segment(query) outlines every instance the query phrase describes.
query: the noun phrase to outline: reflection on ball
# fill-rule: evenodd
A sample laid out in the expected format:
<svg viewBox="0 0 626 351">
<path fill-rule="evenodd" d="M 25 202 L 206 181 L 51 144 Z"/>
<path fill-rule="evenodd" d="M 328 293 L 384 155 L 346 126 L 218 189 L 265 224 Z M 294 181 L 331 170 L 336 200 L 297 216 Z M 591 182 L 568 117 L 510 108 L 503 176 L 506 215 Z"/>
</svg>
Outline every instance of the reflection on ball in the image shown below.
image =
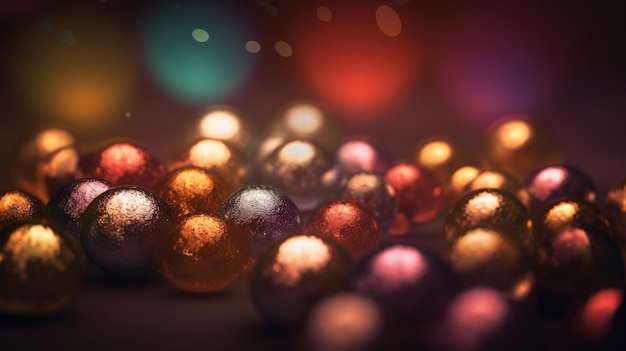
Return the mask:
<svg viewBox="0 0 626 351">
<path fill-rule="evenodd" d="M 25 192 L 17 190 L 11 190 L 13 191 L 0 192 L 0 233 L 7 229 L 15 226 L 22 222 L 36 218 L 41 218 L 45 216 L 45 208 L 43 203 L 37 198 Z"/>
</svg>

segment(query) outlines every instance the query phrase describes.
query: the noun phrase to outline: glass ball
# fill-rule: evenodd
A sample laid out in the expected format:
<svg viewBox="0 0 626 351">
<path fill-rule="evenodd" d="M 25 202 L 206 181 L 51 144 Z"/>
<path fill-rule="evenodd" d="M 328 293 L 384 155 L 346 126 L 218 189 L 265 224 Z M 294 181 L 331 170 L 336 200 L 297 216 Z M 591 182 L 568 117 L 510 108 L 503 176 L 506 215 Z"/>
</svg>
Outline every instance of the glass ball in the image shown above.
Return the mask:
<svg viewBox="0 0 626 351">
<path fill-rule="evenodd" d="M 485 167 L 502 170 L 511 174 L 521 181 L 533 170 L 544 165 L 559 163 L 563 160 L 561 148 L 555 134 L 538 121 L 524 115 L 510 115 L 494 121 L 485 131 L 481 139 L 480 158 Z"/>
<path fill-rule="evenodd" d="M 312 234 L 301 232 L 285 238 L 271 245 L 265 253 L 260 256 L 250 278 L 250 290 L 252 302 L 259 313 L 268 324 L 281 328 L 289 329 L 298 327 L 304 322 L 307 314 L 314 305 L 326 297 L 339 291 L 352 262 L 350 255 L 339 245 L 332 240 Z"/>
<path fill-rule="evenodd" d="M 37 197 L 45 204 L 49 199 L 50 195 L 54 193 L 68 182 L 75 179 L 78 168 L 79 156 L 74 136 L 66 130 L 58 128 L 47 128 L 37 132 L 31 137 L 26 139 L 19 147 L 16 155 L 15 162 L 12 168 L 13 180 L 16 186 Z"/>
<path fill-rule="evenodd" d="M 384 315 L 375 302 L 368 298 L 357 294 L 344 292 L 332 295 L 319 302 L 312 310 L 307 319 L 302 342 L 304 350 L 318 351 L 335 350 L 349 351 L 364 350 L 375 350 L 383 348 L 381 336 L 385 322 Z"/>
<path fill-rule="evenodd" d="M 50 220 L 54 221 L 65 228 L 71 234 L 78 240 L 80 233 L 80 221 L 83 214 L 89 204 L 99 195 L 105 191 L 114 187 L 114 183 L 98 178 L 80 178 L 69 183 L 52 196 L 47 205 L 47 214 Z"/>
<path fill-rule="evenodd" d="M 160 269 L 164 277 L 179 289 L 192 292 L 210 292 L 222 290 L 232 283 L 239 275 L 248 256 L 246 237 L 241 229 L 214 215 L 208 214 L 193 214 L 178 218 L 171 231 L 159 240 L 159 252 L 158 257 Z"/>
<path fill-rule="evenodd" d="M 285 143 L 272 152 L 260 170 L 261 182 L 276 187 L 292 199 L 301 211 L 310 211 L 316 208 L 332 194 L 339 180 L 339 176 L 334 166 L 334 162 L 330 154 L 320 147 L 310 142 L 302 140 L 293 140 Z"/>
<path fill-rule="evenodd" d="M 408 243 L 402 244 L 392 244 L 381 246 L 358 260 L 349 273 L 346 282 L 348 290 L 371 298 L 379 304 L 384 312 L 390 316 L 393 320 L 401 324 L 427 323 L 436 320 L 444 310 L 448 303 L 457 292 L 459 287 L 456 277 L 445 262 L 435 255 Z"/>
<path fill-rule="evenodd" d="M 384 174 L 391 164 L 391 155 L 386 151 L 372 139 L 364 136 L 352 136 L 345 138 L 337 148 L 335 152 L 337 166 L 343 177 L 347 177 L 360 171 L 365 171 L 377 174 Z"/>
<path fill-rule="evenodd" d="M 192 166 L 186 166 L 167 173 L 161 180 L 157 186 L 155 191 L 169 206 L 173 211 L 176 216 L 181 217 L 188 214 L 203 213 L 216 213 L 224 200 L 228 197 L 230 193 L 223 180 L 213 173 L 203 168 Z"/>
<path fill-rule="evenodd" d="M 397 207 L 394 190 L 386 181 L 383 176 L 367 172 L 357 172 L 346 179 L 341 185 L 337 193 L 337 199 L 355 203 L 374 217 L 380 229 L 384 233 L 392 224 L 396 215 Z"/>
<path fill-rule="evenodd" d="M 514 294 L 518 284 L 530 274 L 530 263 L 524 249 L 519 243 L 512 240 L 505 234 L 495 230 L 477 228 L 468 231 L 456 238 L 446 245 L 444 252 L 451 266 L 465 286 L 485 286 Z M 514 296 L 519 299 L 526 296 Z M 529 291 L 524 294 L 528 295 Z"/>
<path fill-rule="evenodd" d="M 398 215 L 404 216 L 410 223 L 419 224 L 427 222 L 435 218 L 441 211 L 443 196 L 441 186 L 433 175 L 415 165 L 404 163 L 399 163 L 392 167 L 386 172 L 384 177 L 387 182 L 393 189 L 395 194 L 398 211 Z"/>
<path fill-rule="evenodd" d="M 267 132 L 268 136 L 285 138 L 285 140 L 294 139 L 306 140 L 315 143 L 328 150 L 334 150 L 337 146 L 340 140 L 342 134 L 338 122 L 331 118 L 323 110 L 309 102 L 303 101 L 299 101 L 290 104 L 280 113 L 278 117 L 271 122 Z"/>
<path fill-rule="evenodd" d="M 206 110 L 200 117 L 195 120 L 190 128 L 184 132 L 183 140 L 182 144 L 187 144 L 190 142 L 195 142 L 201 139 L 209 139 L 220 140 L 230 145 L 236 147 L 240 152 L 249 153 L 254 146 L 253 137 L 254 134 L 250 125 L 242 116 L 241 112 L 232 106 L 222 105 L 215 105 Z"/>
<path fill-rule="evenodd" d="M 445 218 L 444 229 L 447 242 L 453 242 L 470 230 L 481 228 L 496 231 L 505 235 L 514 242 L 524 244 L 529 240 L 532 224 L 528 210 L 516 197 L 504 191 L 497 189 L 479 189 L 466 194 L 457 201 Z"/>
<path fill-rule="evenodd" d="M 459 146 L 450 138 L 446 136 L 435 136 L 421 141 L 413 147 L 411 154 L 410 160 L 421 168 L 431 172 L 438 180 L 442 184 L 449 182 L 450 179 L 455 171 L 468 163 L 467 158 L 461 150 Z"/>
<path fill-rule="evenodd" d="M 626 204 L 626 177 L 620 180 L 611 187 L 604 201 L 604 211 L 608 219 L 610 220 L 612 229 L 616 239 L 621 243 L 626 243 L 626 206 L 623 205 Z"/>
<path fill-rule="evenodd" d="M 354 203 L 343 201 L 332 201 L 317 209 L 313 214 L 307 225 L 307 229 L 312 231 L 329 237 L 336 241 L 346 249 L 353 257 L 357 257 L 361 256 L 375 248 L 379 243 L 382 235 L 374 218 L 366 211 Z"/>
<path fill-rule="evenodd" d="M 44 204 L 37 198 L 26 192 L 18 190 L 9 190 L 11 191 L 0 192 L 0 233 L 21 223 L 36 218 L 44 218 L 46 213 Z"/>
<path fill-rule="evenodd" d="M 292 231 L 300 227 L 301 223 L 301 216 L 298 208 L 289 197 L 276 188 L 265 185 L 249 185 L 234 192 L 223 201 L 219 211 L 226 219 L 245 232 L 248 242 L 251 256 L 256 257 L 274 242 L 280 239 Z"/>
<path fill-rule="evenodd" d="M 80 235 L 80 240 L 87 256 L 98 268 L 112 276 L 122 278 L 141 278 L 153 273 L 157 269 L 156 246 L 159 238 L 167 234 L 174 220 L 172 212 L 168 205 L 154 193 L 145 188 L 133 186 L 119 186 L 103 192 L 90 203 L 81 218 Z"/>
<path fill-rule="evenodd" d="M 163 162 L 146 149 L 133 141 L 118 141 L 114 140 L 106 142 L 104 147 L 100 147 L 94 152 L 82 156 L 79 163 L 80 173 L 80 178 L 96 177 L 104 179 L 116 185 L 135 185 L 152 189 L 160 178 L 164 176 L 166 171 Z"/>
<path fill-rule="evenodd" d="M 577 197 L 592 202 L 596 202 L 597 195 L 597 191 L 594 185 L 590 179 L 582 170 L 570 165 L 551 165 L 538 168 L 529 174 L 524 182 L 524 185 L 530 197 L 530 206 L 531 210 L 534 214 L 538 213 L 551 202 L 560 198 L 567 197 Z"/>
<path fill-rule="evenodd" d="M 169 169 L 171 171 L 187 166 L 194 166 L 206 169 L 215 174 L 224 181 L 229 193 L 245 185 L 249 180 L 250 176 L 250 170 L 247 164 L 245 156 L 236 149 L 230 146 L 223 141 L 214 139 L 203 139 L 194 143 L 178 156 L 178 158 L 170 164 Z"/>
<path fill-rule="evenodd" d="M 61 228 L 54 227 L 44 220 L 40 219 L 26 222 L 6 232 L 0 239 L 0 311 L 5 313 L 19 315 L 35 315 L 52 313 L 64 307 L 74 294 L 81 280 L 84 268 L 84 257 L 79 244 L 66 232 Z"/>
</svg>

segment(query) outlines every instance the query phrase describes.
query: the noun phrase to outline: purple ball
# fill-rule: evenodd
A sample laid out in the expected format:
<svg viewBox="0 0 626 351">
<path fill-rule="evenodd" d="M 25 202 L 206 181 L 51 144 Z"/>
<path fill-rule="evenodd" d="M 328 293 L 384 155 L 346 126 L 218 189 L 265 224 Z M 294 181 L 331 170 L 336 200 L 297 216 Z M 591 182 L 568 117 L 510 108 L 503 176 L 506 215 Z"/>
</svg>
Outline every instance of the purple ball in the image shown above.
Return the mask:
<svg viewBox="0 0 626 351">
<path fill-rule="evenodd" d="M 157 267 L 157 246 L 160 238 L 165 236 L 169 231 L 174 219 L 171 209 L 157 195 L 145 188 L 134 186 L 120 186 L 106 191 L 94 199 L 85 211 L 81 219 L 80 234 L 80 240 L 86 254 L 95 265 L 110 275 L 123 278 L 133 278 L 146 276 L 154 272 Z"/>
<path fill-rule="evenodd" d="M 524 181 L 524 185 L 530 197 L 530 209 L 535 216 L 550 203 L 558 199 L 566 197 L 573 197 L 582 199 L 590 202 L 595 203 L 597 198 L 597 192 L 596 188 L 590 179 L 582 170 L 570 165 L 552 165 L 539 168 L 529 174 Z"/>
<path fill-rule="evenodd" d="M 76 238 L 79 239 L 81 217 L 88 205 L 99 195 L 105 191 L 114 187 L 114 184 L 101 178 L 82 178 L 70 182 L 53 195 L 47 205 L 47 213 L 49 218 L 62 226 Z"/>
<path fill-rule="evenodd" d="M 251 185 L 242 188 L 231 194 L 223 203 L 220 210 L 224 217 L 249 234 L 249 248 L 252 256 L 256 257 L 272 243 L 291 231 L 297 229 L 301 224 L 301 216 L 298 208 L 289 197 L 274 187 L 263 185 Z"/>
<path fill-rule="evenodd" d="M 347 279 L 348 290 L 368 296 L 374 299 L 391 318 L 396 321 L 409 324 L 430 322 L 438 318 L 459 289 L 458 279 L 444 261 L 434 254 L 408 243 L 388 244 L 373 251 L 356 262 Z"/>
</svg>

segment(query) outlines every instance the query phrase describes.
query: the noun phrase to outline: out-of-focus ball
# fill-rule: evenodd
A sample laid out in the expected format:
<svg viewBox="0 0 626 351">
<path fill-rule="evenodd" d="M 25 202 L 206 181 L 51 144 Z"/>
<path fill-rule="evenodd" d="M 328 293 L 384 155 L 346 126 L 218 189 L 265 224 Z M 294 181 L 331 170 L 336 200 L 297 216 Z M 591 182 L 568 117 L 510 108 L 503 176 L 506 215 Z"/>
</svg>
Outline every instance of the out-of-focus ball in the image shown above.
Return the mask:
<svg viewBox="0 0 626 351">
<path fill-rule="evenodd" d="M 562 151 L 555 134 L 540 123 L 524 115 L 513 115 L 504 117 L 493 122 L 486 130 L 481 139 L 480 158 L 485 167 L 502 170 L 511 174 L 521 181 L 533 170 L 544 165 L 559 163 L 563 160 Z"/>
<path fill-rule="evenodd" d="M 99 195 L 105 191 L 114 187 L 114 184 L 101 178 L 80 178 L 69 183 L 52 196 L 46 207 L 49 219 L 64 227 L 68 232 L 78 239 L 80 234 L 80 221 L 83 214 L 88 205 Z"/>
<path fill-rule="evenodd" d="M 345 180 L 341 185 L 337 194 L 337 199 L 355 203 L 372 215 L 383 233 L 391 226 L 396 216 L 397 208 L 394 190 L 386 181 L 383 176 L 367 172 L 357 172 Z"/>
<path fill-rule="evenodd" d="M 466 193 L 467 186 L 477 177 L 480 172 L 480 169 L 471 165 L 464 165 L 455 170 L 452 174 L 449 179 L 444 185 L 444 196 L 446 207 L 449 208 L 456 203 L 461 196 Z"/>
<path fill-rule="evenodd" d="M 245 156 L 240 152 L 223 141 L 214 139 L 203 139 L 193 144 L 180 154 L 178 158 L 170 164 L 169 169 L 171 171 L 187 166 L 194 166 L 206 169 L 214 173 L 227 184 L 229 193 L 245 185 L 249 181 L 250 175 L 250 170 L 247 164 Z"/>
<path fill-rule="evenodd" d="M 353 257 L 357 257 L 361 256 L 375 248 L 379 244 L 381 237 L 381 232 L 375 220 L 370 214 L 355 203 L 343 201 L 332 201 L 316 210 L 307 224 L 307 229 L 327 236 L 336 241 L 346 249 Z"/>
<path fill-rule="evenodd" d="M 502 292 L 486 287 L 475 287 L 459 293 L 448 305 L 444 317 L 437 322 L 429 336 L 432 347 L 437 350 L 454 351 L 518 350 L 519 351 L 540 348 L 540 342 L 537 324 L 529 315 L 518 308 Z"/>
<path fill-rule="evenodd" d="M 65 306 L 74 293 L 80 282 L 84 268 L 84 257 L 79 244 L 66 232 L 61 228 L 53 227 L 46 221 L 41 219 L 27 222 L 9 231 L 0 238 L 0 311 L 11 314 L 28 315 L 47 314 L 58 310 Z"/>
<path fill-rule="evenodd" d="M 26 192 L 18 190 L 11 190 L 4 192 L 0 192 L 0 233 L 7 229 L 15 226 L 22 222 L 24 222 L 36 218 L 40 218 L 44 217 L 46 213 L 44 204 L 37 198 Z"/>
<path fill-rule="evenodd" d="M 268 135 L 274 137 L 280 137 L 286 140 L 295 139 L 306 140 L 315 143 L 328 150 L 334 150 L 337 146 L 340 140 L 342 134 L 338 123 L 318 107 L 308 102 L 294 102 L 285 108 L 275 120 L 271 122 L 268 131 Z"/>
<path fill-rule="evenodd" d="M 604 211 L 608 219 L 610 220 L 613 233 L 620 244 L 626 243 L 626 176 L 613 185 L 606 196 L 604 203 Z"/>
<path fill-rule="evenodd" d="M 452 268 L 466 286 L 486 286 L 509 292 L 513 292 L 516 288 L 518 283 L 530 272 L 530 264 L 520 244 L 513 241 L 504 234 L 496 230 L 477 228 L 468 231 L 456 238 L 446 246 L 445 255 L 449 261 Z M 522 296 L 515 296 L 521 299 Z"/>
<path fill-rule="evenodd" d="M 453 173 L 461 167 L 468 163 L 467 158 L 451 138 L 443 136 L 436 136 L 421 141 L 413 147 L 410 160 L 420 167 L 432 173 L 438 180 L 442 184 L 448 183 Z"/>
<path fill-rule="evenodd" d="M 376 303 L 369 298 L 356 294 L 344 292 L 332 295 L 318 303 L 311 311 L 307 320 L 302 343 L 304 350 L 317 351 L 337 351 L 376 350 L 384 347 L 380 338 L 385 323 L 383 315 Z"/>
<path fill-rule="evenodd" d="M 12 168 L 13 180 L 17 187 L 34 195 L 46 204 L 49 197 L 68 182 L 75 179 L 79 161 L 79 156 L 74 136 L 66 130 L 58 128 L 47 128 L 38 132 L 20 145 L 16 155 L 15 162 Z"/>
<path fill-rule="evenodd" d="M 465 233 L 471 230 L 480 228 L 497 231 L 516 243 L 525 244 L 529 240 L 532 224 L 528 210 L 515 196 L 498 189 L 479 189 L 466 194 L 457 201 L 445 218 L 444 229 L 447 242 L 453 242 L 459 238 Z"/>
<path fill-rule="evenodd" d="M 183 144 L 197 141 L 201 139 L 213 139 L 223 141 L 230 145 L 234 146 L 242 152 L 249 152 L 253 146 L 253 133 L 249 124 L 241 117 L 241 113 L 233 107 L 224 105 L 215 105 L 204 112 L 201 117 L 194 121 L 192 126 L 185 134 L 183 138 Z"/>
<path fill-rule="evenodd" d="M 229 224 L 224 220 L 214 215 L 208 214 L 193 214 L 179 218 L 168 234 L 159 240 L 159 266 L 164 277 L 178 288 L 186 291 L 197 292 L 210 292 L 224 289 L 237 278 L 248 256 L 246 237 L 240 228 Z"/>
<path fill-rule="evenodd" d="M 622 350 L 626 344 L 626 337 L 622 331 L 623 324 L 626 320 L 626 306 L 624 303 L 624 292 L 623 288 L 604 288 L 590 295 L 581 306 L 575 315 L 571 327 L 571 334 L 573 337 L 570 341 L 569 348 L 577 350 Z"/>
<path fill-rule="evenodd" d="M 570 165 L 551 165 L 538 168 L 530 173 L 524 181 L 524 185 L 530 197 L 530 208 L 533 213 L 537 214 L 552 201 L 565 197 L 576 197 L 591 202 L 596 203 L 597 193 L 596 188 L 590 179 L 582 170 Z"/>
<path fill-rule="evenodd" d="M 105 272 L 113 276 L 123 278 L 135 278 L 146 276 L 154 272 L 157 267 L 156 248 L 159 239 L 167 234 L 172 224 L 174 218 L 171 210 L 167 204 L 154 193 L 142 187 L 130 186 L 119 186 L 106 191 L 101 194 L 92 201 L 86 209 L 81 219 L 80 234 L 80 240 L 87 256 L 98 267 Z"/>
<path fill-rule="evenodd" d="M 394 190 L 398 211 L 398 215 L 404 216 L 410 223 L 418 224 L 427 222 L 435 218 L 441 211 L 443 195 L 441 186 L 433 175 L 427 171 L 415 165 L 404 163 L 400 163 L 390 168 L 386 173 L 384 177 L 387 182 Z"/>
<path fill-rule="evenodd" d="M 330 295 L 339 291 L 352 262 L 350 255 L 338 244 L 326 238 L 311 234 L 299 233 L 283 239 L 271 245 L 265 253 L 261 255 L 251 275 L 250 285 L 252 301 L 257 310 L 268 324 L 287 329 L 297 327 L 303 323 L 308 312 L 317 302 Z"/>
<path fill-rule="evenodd" d="M 458 282 L 456 277 L 447 265 L 435 255 L 409 244 L 390 244 L 381 247 L 360 258 L 353 267 L 347 278 L 347 290 L 370 297 L 380 305 L 383 310 L 395 321 L 402 324 L 427 323 L 439 317 L 450 300 L 458 292 Z"/>
<path fill-rule="evenodd" d="M 136 185 L 145 187 L 151 189 L 155 186 L 159 179 L 164 176 L 166 171 L 163 162 L 149 151 L 135 142 L 131 141 L 110 141 L 96 151 L 82 156 L 79 163 L 80 171 L 80 177 L 84 178 L 93 177 L 104 179 L 116 185 Z"/>
<path fill-rule="evenodd" d="M 224 200 L 219 210 L 224 217 L 245 232 L 248 242 L 251 256 L 256 257 L 271 244 L 301 226 L 301 216 L 298 208 L 289 197 L 276 188 L 265 185 L 251 185 L 240 189 L 233 193 Z"/>
<path fill-rule="evenodd" d="M 364 136 L 353 136 L 344 139 L 335 151 L 337 166 L 344 177 L 347 177 L 360 171 L 365 171 L 377 174 L 384 174 L 391 164 L 391 158 L 388 152 L 386 151 L 372 139 Z"/>
<path fill-rule="evenodd" d="M 216 213 L 224 200 L 228 197 L 230 193 L 223 180 L 213 173 L 203 168 L 192 166 L 187 166 L 168 173 L 163 177 L 157 186 L 155 191 L 170 207 L 176 216 L 180 217 L 188 214 L 203 213 Z"/>
<path fill-rule="evenodd" d="M 472 181 L 467 184 L 465 192 L 482 189 L 498 189 L 509 193 L 515 196 L 528 208 L 530 204 L 530 199 L 527 191 L 515 177 L 505 172 L 493 170 L 481 170 Z"/>
<path fill-rule="evenodd" d="M 334 162 L 330 154 L 320 147 L 310 142 L 302 140 L 292 140 L 281 145 L 268 156 L 260 171 L 261 181 L 266 184 L 276 187 L 292 199 L 301 211 L 309 211 L 314 209 L 329 197 L 334 191 L 340 177 L 334 166 Z"/>
</svg>

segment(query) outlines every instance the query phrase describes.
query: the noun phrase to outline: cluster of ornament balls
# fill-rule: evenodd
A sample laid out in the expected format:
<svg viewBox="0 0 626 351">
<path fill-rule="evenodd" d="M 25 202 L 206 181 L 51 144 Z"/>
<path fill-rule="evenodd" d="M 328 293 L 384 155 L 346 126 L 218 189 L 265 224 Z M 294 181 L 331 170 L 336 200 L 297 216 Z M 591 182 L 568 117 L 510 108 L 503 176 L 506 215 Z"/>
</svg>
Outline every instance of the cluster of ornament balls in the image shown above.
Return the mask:
<svg viewBox="0 0 626 351">
<path fill-rule="evenodd" d="M 571 348 L 623 346 L 619 330 L 626 313 L 623 301 L 624 265 L 621 248 L 626 246 L 626 179 L 614 185 L 601 207 L 593 182 L 580 169 L 564 163 L 556 138 L 545 127 L 524 116 L 512 116 L 496 121 L 482 135 L 479 167 L 472 164 L 459 148 L 447 137 L 435 137 L 419 142 L 406 160 L 394 161 L 377 142 L 363 136 L 341 137 L 335 124 L 321 114 L 311 114 L 312 106 L 294 106 L 269 127 L 264 138 L 256 143 L 244 120 L 228 109 L 213 109 L 187 133 L 187 143 L 168 166 L 133 140 L 112 140 L 89 151 L 79 151 L 69 131 L 46 128 L 21 145 L 13 174 L 19 189 L 0 194 L 0 311 L 7 314 L 34 315 L 57 311 L 65 305 L 81 282 L 85 261 L 114 278 L 135 279 L 152 275 L 156 270 L 177 288 L 194 293 L 222 290 L 242 275 L 249 280 L 251 301 L 268 324 L 302 334 L 300 347 L 315 350 L 347 350 L 420 348 L 442 350 L 526 349 L 552 343 Z M 564 321 L 548 340 L 538 320 Z M 427 234 L 420 227 L 443 217 L 443 228 Z"/>
</svg>

